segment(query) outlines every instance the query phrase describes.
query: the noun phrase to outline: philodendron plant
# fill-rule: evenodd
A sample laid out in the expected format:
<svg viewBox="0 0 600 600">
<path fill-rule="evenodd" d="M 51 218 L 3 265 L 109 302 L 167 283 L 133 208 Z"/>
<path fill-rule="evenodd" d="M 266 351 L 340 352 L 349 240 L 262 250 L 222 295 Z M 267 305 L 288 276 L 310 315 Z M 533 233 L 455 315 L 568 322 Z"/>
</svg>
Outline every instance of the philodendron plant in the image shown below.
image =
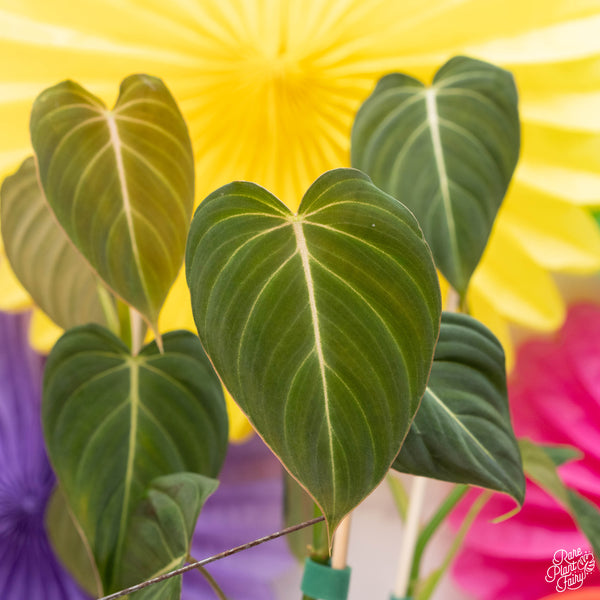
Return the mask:
<svg viewBox="0 0 600 600">
<path fill-rule="evenodd" d="M 516 90 L 510 73 L 482 62 L 460 56 L 445 64 L 428 87 L 405 75 L 387 75 L 358 112 L 352 135 L 352 167 L 323 173 L 306 192 L 295 214 L 266 189 L 249 182 L 232 182 L 202 200 L 190 224 L 194 200 L 193 154 L 186 124 L 172 96 L 159 79 L 141 74 L 126 78 L 112 110 L 78 84 L 68 81 L 42 92 L 32 108 L 31 137 L 35 154 L 4 182 L 1 192 L 2 237 L 13 271 L 41 309 L 66 331 L 50 353 L 45 370 L 42 416 L 47 449 L 59 483 L 51 514 L 69 514 L 71 535 L 53 535 L 57 551 L 90 594 L 117 597 L 122 589 L 181 567 L 189 557 L 190 540 L 203 503 L 215 488 L 228 443 L 223 384 L 299 487 L 290 487 L 291 496 L 302 494 L 325 520 L 324 537 L 315 536 L 311 558 L 326 563 L 339 525 L 393 470 L 460 484 L 420 536 L 407 588 L 394 593 L 427 598 L 442 570 L 420 585 L 419 560 L 430 534 L 471 484 L 508 494 L 520 505 L 526 488 L 522 464 L 577 515 L 597 551 L 597 533 L 589 525 L 590 505 L 563 488 L 554 470 L 556 452 L 515 439 L 508 410 L 504 356 L 500 343 L 487 328 L 464 313 L 443 311 L 437 269 L 445 276 L 465 313 L 468 282 L 482 254 L 519 156 L 519 126 Z M 159 333 L 157 316 L 184 260 L 197 332 Z M 179 599 L 181 592 L 180 576 L 135 591 L 134 598 Z M 74 536 L 90 558 L 86 569 L 77 568 L 72 549 Z M 156 339 L 145 346 L 146 326 Z"/>
</svg>

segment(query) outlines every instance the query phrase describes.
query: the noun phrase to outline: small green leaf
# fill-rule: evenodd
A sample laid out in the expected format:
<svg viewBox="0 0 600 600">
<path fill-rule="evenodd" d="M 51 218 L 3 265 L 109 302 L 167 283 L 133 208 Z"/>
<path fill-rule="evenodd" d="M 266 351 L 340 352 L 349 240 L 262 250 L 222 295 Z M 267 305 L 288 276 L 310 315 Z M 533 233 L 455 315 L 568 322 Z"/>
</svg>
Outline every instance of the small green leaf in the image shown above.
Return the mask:
<svg viewBox="0 0 600 600">
<path fill-rule="evenodd" d="M 115 108 L 109 112 L 100 100 L 75 83 L 66 81 L 44 91 L 34 103 L 30 124 L 32 141 L 38 160 L 41 182 L 50 206 L 69 237 L 109 287 L 146 317 L 151 324 L 155 324 L 161 307 L 181 265 L 194 197 L 194 168 L 191 144 L 186 125 L 173 98 L 160 79 L 144 75 L 133 75 L 123 81 Z"/>
<path fill-rule="evenodd" d="M 329 558 L 329 550 L 326 527 L 322 521 L 310 527 L 302 529 L 286 536 L 287 543 L 292 553 L 302 563 L 308 555 L 318 562 L 326 562 Z M 293 526 L 297 524 L 320 516 L 320 510 L 314 501 L 290 474 L 284 471 L 284 523 L 286 527 Z"/>
<path fill-rule="evenodd" d="M 102 588 L 91 551 L 84 538 L 78 530 L 75 522 L 70 512 L 66 499 L 59 486 L 56 486 L 51 496 L 46 510 L 45 523 L 47 532 L 54 551 L 62 563 L 80 586 L 84 590 L 91 596 L 98 597 L 102 595 Z"/>
<path fill-rule="evenodd" d="M 46 443 L 51 461 L 78 526 L 83 532 L 92 551 L 105 593 L 115 592 L 129 566 L 123 560 L 134 512 L 156 478 L 183 472 L 197 473 L 214 478 L 219 472 L 227 446 L 227 419 L 221 386 L 196 336 L 188 332 L 171 332 L 164 337 L 164 354 L 159 353 L 155 343 L 145 347 L 137 356 L 132 356 L 124 344 L 109 332 L 96 325 L 87 325 L 69 331 L 61 337 L 50 354 L 45 370 L 42 415 Z"/>
<path fill-rule="evenodd" d="M 540 444 L 539 447 L 543 449 L 544 453 L 552 460 L 555 466 L 559 467 L 566 463 L 583 458 L 584 454 L 578 448 L 568 445 L 550 445 Z"/>
<path fill-rule="evenodd" d="M 62 229 L 58 224 L 45 200 L 38 181 L 34 158 L 30 157 L 24 161 L 17 172 L 4 180 L 1 190 L 0 220 L 6 255 L 16 276 L 38 306 L 58 325 L 64 329 L 90 322 L 106 324 L 106 318 L 103 309 L 99 289 L 101 284 L 81 254 L 75 249 Z M 110 305 L 107 310 L 115 314 L 116 308 L 105 289 L 103 297 Z"/>
<path fill-rule="evenodd" d="M 158 478 L 153 481 L 146 496 L 140 503 L 132 515 L 123 554 L 123 564 L 128 567 L 120 570 L 121 577 L 116 586 L 123 589 L 183 566 L 188 556 L 191 540 L 199 513 L 206 500 L 217 489 L 218 481 L 193 473 L 177 473 Z M 181 593 L 181 575 L 148 587 L 136 594 L 136 600 L 179 600 Z"/>
<path fill-rule="evenodd" d="M 588 540 L 592 547 L 593 553 L 596 557 L 600 556 L 600 512 L 597 506 L 585 498 L 580 494 L 574 490 L 567 488 L 569 500 L 569 505 L 568 510 L 580 530 Z"/>
<path fill-rule="evenodd" d="M 568 493 L 565 486 L 559 476 L 554 462 L 550 455 L 546 453 L 543 447 L 538 445 L 526 438 L 521 438 L 518 442 L 521 454 L 525 474 L 554 498 L 564 507 L 569 507 Z"/>
<path fill-rule="evenodd" d="M 410 431 L 393 466 L 398 471 L 459 483 L 472 484 L 507 493 L 522 505 L 525 491 L 525 483 L 518 445 L 511 424 L 508 403 L 504 354 L 501 344 L 485 326 L 467 315 L 443 312 L 440 333 L 428 386 Z"/>
<path fill-rule="evenodd" d="M 520 135 L 516 88 L 511 74 L 493 65 L 465 57 L 454 57 L 440 69 L 429 87 L 407 75 L 393 74 L 383 77 L 358 112 L 352 133 L 352 165 L 368 173 L 374 183 L 406 204 L 416 216 L 430 245 L 437 265 L 450 284 L 463 296 L 488 240 L 495 217 L 505 194 L 518 159 Z"/>
<path fill-rule="evenodd" d="M 588 538 L 595 556 L 600 556 L 600 509 L 574 490 L 567 487 L 561 480 L 557 471 L 557 465 L 563 464 L 565 446 L 558 446 L 550 447 L 543 445 L 539 445 L 526 438 L 521 438 L 519 442 L 525 472 L 527 476 L 563 506 L 571 516 L 580 530 Z M 557 448 L 562 449 L 559 453 L 555 452 Z"/>
<path fill-rule="evenodd" d="M 242 181 L 222 187 L 201 203 L 193 219 L 186 254 L 186 270 L 195 321 L 202 343 L 226 386 L 271 449 L 323 510 L 331 535 L 343 517 L 365 498 L 382 480 L 398 452 L 425 389 L 439 328 L 440 298 L 437 278 L 430 251 L 412 214 L 403 205 L 374 186 L 365 174 L 349 169 L 340 169 L 323 174 L 306 192 L 296 216 L 266 189 Z"/>
</svg>

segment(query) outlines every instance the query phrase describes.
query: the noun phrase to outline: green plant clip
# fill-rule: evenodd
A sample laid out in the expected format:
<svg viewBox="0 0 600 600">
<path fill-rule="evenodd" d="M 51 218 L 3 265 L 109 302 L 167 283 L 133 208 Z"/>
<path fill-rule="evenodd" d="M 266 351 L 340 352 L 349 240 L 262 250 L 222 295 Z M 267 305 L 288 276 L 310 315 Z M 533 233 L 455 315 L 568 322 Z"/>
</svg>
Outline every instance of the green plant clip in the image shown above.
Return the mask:
<svg viewBox="0 0 600 600">
<path fill-rule="evenodd" d="M 302 592 L 309 597 L 322 600 L 347 600 L 348 595 L 351 571 L 350 566 L 343 569 L 334 569 L 327 565 L 320 564 L 308 558 L 305 560 L 305 567 L 301 587 Z"/>
<path fill-rule="evenodd" d="M 400 597 L 394 595 L 390 595 L 390 600 L 412 600 L 414 599 L 410 596 Z"/>
</svg>

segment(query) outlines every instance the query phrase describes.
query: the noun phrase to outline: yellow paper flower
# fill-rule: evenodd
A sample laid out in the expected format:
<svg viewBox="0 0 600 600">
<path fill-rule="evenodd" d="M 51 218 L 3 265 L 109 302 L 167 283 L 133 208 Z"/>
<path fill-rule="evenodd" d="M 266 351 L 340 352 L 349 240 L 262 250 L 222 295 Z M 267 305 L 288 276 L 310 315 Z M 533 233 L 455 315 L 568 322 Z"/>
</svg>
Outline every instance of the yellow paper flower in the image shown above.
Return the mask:
<svg viewBox="0 0 600 600">
<path fill-rule="evenodd" d="M 356 110 L 382 74 L 399 70 L 427 80 L 451 55 L 465 54 L 502 65 L 514 72 L 520 93 L 523 124 L 523 152 L 516 176 L 481 264 L 473 278 L 467 301 L 474 315 L 489 325 L 505 345 L 511 361 L 510 324 L 515 323 L 546 332 L 561 325 L 566 307 L 551 274 L 555 272 L 586 273 L 600 269 L 600 235 L 584 206 L 600 204 L 600 7 L 586 0 L 209 0 L 80 0 L 76 7 L 66 0 L 0 0 L 0 173 L 2 177 L 30 152 L 28 118 L 32 100 L 42 89 L 67 77 L 78 81 L 112 104 L 119 80 L 136 71 L 160 75 L 175 95 L 189 124 L 196 158 L 198 201 L 219 186 L 237 178 L 261 183 L 295 209 L 308 185 L 325 170 L 349 164 L 350 129 Z M 186 284 L 181 277 L 163 311 L 161 327 L 193 327 Z M 19 309 L 24 302 L 0 257 L 0 308 Z"/>
</svg>

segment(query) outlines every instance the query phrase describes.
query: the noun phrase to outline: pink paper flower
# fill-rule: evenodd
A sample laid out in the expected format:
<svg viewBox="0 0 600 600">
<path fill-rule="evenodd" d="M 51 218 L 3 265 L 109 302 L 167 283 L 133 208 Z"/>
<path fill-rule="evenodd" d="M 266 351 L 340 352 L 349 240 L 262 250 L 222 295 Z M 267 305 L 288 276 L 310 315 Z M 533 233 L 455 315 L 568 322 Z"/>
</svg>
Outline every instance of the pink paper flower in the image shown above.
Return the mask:
<svg viewBox="0 0 600 600">
<path fill-rule="evenodd" d="M 584 459 L 561 466 L 559 472 L 564 482 L 600 507 L 600 306 L 580 305 L 571 308 L 564 328 L 552 338 L 527 342 L 519 349 L 516 366 L 509 382 L 509 396 L 515 431 L 518 437 L 526 436 L 540 443 L 573 445 L 585 454 Z M 478 600 L 537 600 L 557 591 L 554 585 L 545 581 L 546 572 L 551 565 L 554 553 L 559 549 L 590 549 L 590 544 L 577 530 L 571 518 L 558 504 L 535 484 L 528 482 L 526 500 L 522 511 L 514 517 L 498 525 L 491 524 L 490 520 L 513 508 L 510 500 L 498 495 L 489 502 L 471 529 L 454 567 L 454 575 L 460 586 Z M 583 581 L 583 588 L 600 584 L 600 573 L 597 569 Z"/>
</svg>

